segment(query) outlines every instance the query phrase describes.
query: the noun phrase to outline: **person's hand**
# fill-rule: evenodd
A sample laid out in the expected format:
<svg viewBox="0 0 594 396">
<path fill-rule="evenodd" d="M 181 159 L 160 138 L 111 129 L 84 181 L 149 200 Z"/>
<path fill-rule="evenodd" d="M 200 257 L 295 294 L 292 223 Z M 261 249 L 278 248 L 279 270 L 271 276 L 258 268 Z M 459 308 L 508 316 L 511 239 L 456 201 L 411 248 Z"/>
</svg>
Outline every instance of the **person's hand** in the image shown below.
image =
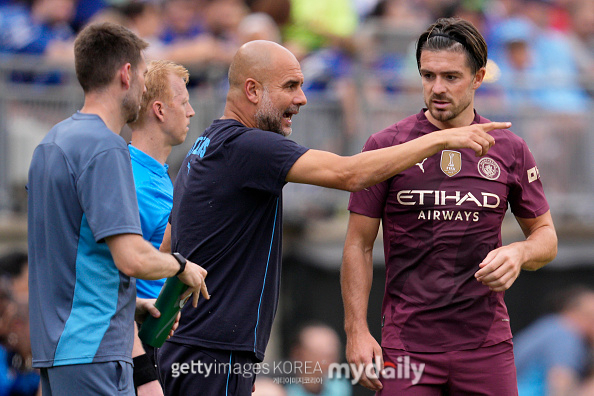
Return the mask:
<svg viewBox="0 0 594 396">
<path fill-rule="evenodd" d="M 159 318 L 161 314 L 159 310 L 155 306 L 156 299 L 149 299 L 137 298 L 136 301 L 135 322 L 142 324 L 146 318 L 149 314 L 155 318 Z M 178 328 L 181 315 L 181 310 L 177 315 L 167 339 L 174 335 L 174 331 Z"/>
<path fill-rule="evenodd" d="M 383 386 L 379 379 L 379 375 L 367 376 L 375 371 L 370 369 L 372 364 L 375 364 L 376 369 L 375 373 L 381 373 L 384 367 L 381 347 L 378 343 L 368 331 L 363 332 L 355 335 L 347 335 L 346 357 L 348 362 L 351 366 L 351 373 L 362 373 L 358 383 L 371 390 L 376 391 L 382 390 Z"/>
<path fill-rule="evenodd" d="M 185 269 L 178 277 L 182 282 L 189 286 L 188 290 L 182 295 L 182 301 L 193 293 L 193 307 L 197 307 L 200 292 L 206 299 L 211 299 L 205 283 L 205 278 L 207 275 L 207 271 L 198 265 L 188 260 Z"/>
<path fill-rule="evenodd" d="M 520 274 L 523 262 L 521 249 L 516 243 L 511 245 L 503 246 L 491 251 L 479 265 L 479 269 L 475 274 L 475 278 L 480 282 L 489 287 L 493 291 L 497 292 L 504 291 L 510 288 Z"/>
<path fill-rule="evenodd" d="M 154 306 L 156 299 L 152 299 L 136 298 L 135 322 L 142 324 L 149 314 L 155 318 L 159 318 L 160 314 L 159 310 Z"/>
<path fill-rule="evenodd" d="M 156 380 L 149 382 L 142 385 L 137 388 L 137 396 L 162 396 L 164 395 L 163 390 L 160 384 L 157 380 Z"/>
<path fill-rule="evenodd" d="M 475 151 L 476 156 L 484 156 L 490 148 L 495 144 L 495 140 L 488 132 L 497 129 L 508 129 L 512 124 L 508 122 L 489 122 L 491 123 L 479 124 L 473 124 L 468 126 L 457 128 L 447 129 L 439 131 L 445 140 L 444 149 L 452 149 L 469 148 Z"/>
</svg>

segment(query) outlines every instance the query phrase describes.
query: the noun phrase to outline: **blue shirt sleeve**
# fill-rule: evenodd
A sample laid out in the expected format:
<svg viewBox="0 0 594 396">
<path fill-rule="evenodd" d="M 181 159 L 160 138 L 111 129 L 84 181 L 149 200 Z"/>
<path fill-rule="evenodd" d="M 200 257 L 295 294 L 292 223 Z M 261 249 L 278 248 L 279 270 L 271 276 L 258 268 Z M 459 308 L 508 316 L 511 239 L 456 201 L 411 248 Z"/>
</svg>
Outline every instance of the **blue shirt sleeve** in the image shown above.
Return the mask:
<svg viewBox="0 0 594 396">
<path fill-rule="evenodd" d="M 127 233 L 142 234 L 141 230 L 138 207 L 130 159 L 128 150 L 115 148 L 106 150 L 93 157 L 77 181 L 77 190 L 80 202 L 96 241 L 98 242 L 109 236 Z"/>
</svg>

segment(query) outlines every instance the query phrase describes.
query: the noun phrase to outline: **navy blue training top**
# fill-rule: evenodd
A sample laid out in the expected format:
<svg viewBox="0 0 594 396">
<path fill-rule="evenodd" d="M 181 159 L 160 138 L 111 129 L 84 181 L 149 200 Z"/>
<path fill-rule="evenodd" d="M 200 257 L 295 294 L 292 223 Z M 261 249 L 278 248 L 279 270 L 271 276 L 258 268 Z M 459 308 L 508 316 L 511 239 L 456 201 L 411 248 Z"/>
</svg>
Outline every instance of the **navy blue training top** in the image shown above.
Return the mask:
<svg viewBox="0 0 594 396">
<path fill-rule="evenodd" d="M 171 341 L 179 343 L 217 349 L 254 352 L 258 359 L 263 360 L 277 306 L 280 282 L 282 229 L 282 189 L 288 172 L 299 157 L 305 153 L 308 149 L 276 133 L 247 127 L 235 120 L 216 120 L 197 140 L 184 161 L 175 182 L 172 214 L 170 219 L 172 227 L 172 249 L 208 270 L 206 281 L 212 299 L 201 298 L 197 309 L 188 304 L 183 309 L 180 324 Z"/>
</svg>

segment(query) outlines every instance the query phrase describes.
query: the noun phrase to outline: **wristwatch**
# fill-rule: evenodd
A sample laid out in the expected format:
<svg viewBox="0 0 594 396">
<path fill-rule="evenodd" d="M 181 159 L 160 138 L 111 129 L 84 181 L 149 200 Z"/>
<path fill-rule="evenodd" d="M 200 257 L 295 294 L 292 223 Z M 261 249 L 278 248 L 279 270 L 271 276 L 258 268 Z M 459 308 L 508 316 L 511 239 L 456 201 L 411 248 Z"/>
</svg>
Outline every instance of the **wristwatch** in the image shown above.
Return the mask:
<svg viewBox="0 0 594 396">
<path fill-rule="evenodd" d="M 176 252 L 175 251 L 172 255 L 178 262 L 180 264 L 180 268 L 178 272 L 174 275 L 176 276 L 180 275 L 185 269 L 187 261 L 180 253 Z"/>
</svg>

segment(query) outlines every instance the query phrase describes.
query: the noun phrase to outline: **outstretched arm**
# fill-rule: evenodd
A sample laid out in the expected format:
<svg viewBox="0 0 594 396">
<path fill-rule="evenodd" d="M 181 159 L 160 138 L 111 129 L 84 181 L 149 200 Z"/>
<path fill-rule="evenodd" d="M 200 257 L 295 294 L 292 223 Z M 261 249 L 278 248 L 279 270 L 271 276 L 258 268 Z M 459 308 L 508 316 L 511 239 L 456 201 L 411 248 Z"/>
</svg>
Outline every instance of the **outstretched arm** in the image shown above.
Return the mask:
<svg viewBox="0 0 594 396">
<path fill-rule="evenodd" d="M 551 214 L 549 210 L 544 214 L 532 219 L 516 218 L 527 240 L 500 247 L 491 251 L 479 265 L 480 269 L 475 274 L 476 279 L 494 291 L 503 291 L 509 289 L 519 275 L 522 269 L 534 271 L 542 267 L 554 259 L 557 253 L 557 238 Z"/>
<path fill-rule="evenodd" d="M 487 132 L 496 129 L 504 129 L 510 127 L 510 123 L 493 122 L 484 124 L 475 124 L 464 127 L 437 131 L 399 145 L 360 153 L 350 157 L 344 157 L 328 152 L 316 150 L 309 150 L 298 159 L 287 174 L 286 181 L 300 183 L 316 185 L 350 191 L 358 191 L 385 180 L 444 149 L 467 148 L 474 150 L 477 156 L 483 156 L 496 141 Z"/>
<path fill-rule="evenodd" d="M 370 333 L 367 323 L 367 315 L 369 296 L 372 284 L 373 268 L 372 254 L 374 242 L 379 229 L 380 219 L 368 217 L 351 212 L 349 219 L 347 234 L 343 254 L 343 259 L 341 271 L 341 286 L 345 317 L 345 331 L 347 336 L 346 357 L 348 362 L 357 367 L 357 372 L 363 367 L 368 367 L 374 362 L 379 371 L 383 369 L 382 351 L 380 346 Z M 382 385 L 378 378 L 370 378 L 366 376 L 367 370 L 363 370 L 360 384 L 374 391 L 380 390 Z"/>
</svg>

